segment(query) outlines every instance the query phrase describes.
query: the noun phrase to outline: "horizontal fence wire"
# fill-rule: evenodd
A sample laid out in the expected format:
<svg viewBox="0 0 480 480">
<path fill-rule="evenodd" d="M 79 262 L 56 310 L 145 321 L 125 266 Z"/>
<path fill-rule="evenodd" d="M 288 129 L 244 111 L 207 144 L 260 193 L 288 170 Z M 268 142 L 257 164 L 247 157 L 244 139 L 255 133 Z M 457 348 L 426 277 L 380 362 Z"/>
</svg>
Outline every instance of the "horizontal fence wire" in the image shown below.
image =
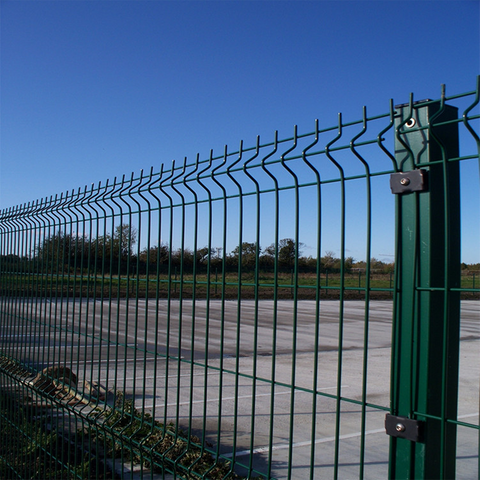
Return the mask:
<svg viewBox="0 0 480 480">
<path fill-rule="evenodd" d="M 395 197 L 390 190 L 390 175 L 398 170 L 394 150 L 396 108 L 392 100 L 388 113 L 369 117 L 365 107 L 360 120 L 346 123 L 340 114 L 336 125 L 323 129 L 317 120 L 312 131 L 284 139 L 256 140 L 255 144 L 191 159 L 46 198 L 3 210 L 0 214 L 0 357 L 2 445 L 15 432 L 18 455 L 14 457 L 1 447 L 1 478 L 22 478 L 31 473 L 32 455 L 21 442 L 34 442 L 37 479 L 66 470 L 73 479 L 113 475 L 112 470 L 127 478 L 135 468 L 147 478 L 170 473 L 185 478 L 388 478 L 389 439 L 384 430 L 385 413 L 390 412 L 390 369 L 395 288 Z M 479 142 L 479 90 L 441 99 L 461 108 L 457 122 L 461 137 L 461 155 L 447 160 L 461 164 L 463 196 L 477 195 L 477 203 L 461 211 L 465 248 L 475 252 L 464 268 L 460 287 L 462 311 L 478 314 L 480 290 L 478 243 Z M 478 412 L 469 411 L 470 402 L 454 421 L 472 444 L 478 458 L 478 436 L 471 441 L 472 431 L 478 431 Z M 461 358 L 472 357 L 471 347 L 478 344 L 478 326 L 467 320 L 462 328 Z M 478 377 L 475 394 L 460 375 L 459 393 L 478 398 Z M 391 255 L 389 262 L 376 260 L 383 254 Z"/>
</svg>

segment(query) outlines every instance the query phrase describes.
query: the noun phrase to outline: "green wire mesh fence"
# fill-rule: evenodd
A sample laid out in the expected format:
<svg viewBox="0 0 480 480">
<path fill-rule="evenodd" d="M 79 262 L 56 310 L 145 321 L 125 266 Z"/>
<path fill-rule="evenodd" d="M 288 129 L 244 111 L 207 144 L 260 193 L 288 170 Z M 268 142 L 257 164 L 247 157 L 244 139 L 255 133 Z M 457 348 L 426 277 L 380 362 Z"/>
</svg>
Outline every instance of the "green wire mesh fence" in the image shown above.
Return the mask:
<svg viewBox="0 0 480 480">
<path fill-rule="evenodd" d="M 393 100 L 387 113 L 346 122 L 340 114 L 336 126 L 324 129 L 317 121 L 310 133 L 262 141 L 235 149 L 171 165 L 7 209 L 0 213 L 0 333 L 1 429 L 0 466 L 2 478 L 157 478 L 419 478 L 434 475 L 472 478 L 478 475 L 479 425 L 479 363 L 476 354 L 480 340 L 479 221 L 479 87 L 475 91 L 431 101 L 413 102 L 395 108 Z M 422 403 L 422 381 L 437 367 L 441 402 L 433 411 Z M 408 439 L 400 431 L 411 419 L 420 430 L 427 424 L 441 441 L 431 447 L 430 437 Z M 424 325 L 425 294 L 430 302 L 444 304 L 439 323 Z M 443 236 L 440 258 L 422 248 L 424 224 L 439 226 L 428 233 L 432 245 Z M 459 131 L 460 152 L 445 146 L 444 127 Z M 398 177 L 412 171 L 429 173 L 428 186 L 408 187 L 414 176 Z M 444 207 L 432 216 L 422 204 L 426 192 Z M 446 102 L 460 109 L 460 116 L 445 119 Z M 394 417 L 397 434 L 385 431 L 386 414 Z M 449 186 L 454 164 L 461 189 Z M 434 456 L 440 470 L 421 459 Z M 427 333 L 438 328 L 445 333 L 437 338 Z M 441 193 L 434 197 L 434 182 L 441 183 Z M 456 307 L 462 311 L 456 324 L 452 319 Z M 419 134 L 421 147 L 407 140 Z M 429 354 L 435 341 L 441 356 Z M 444 205 L 461 205 L 456 213 Z M 423 346 L 424 333 L 431 343 Z"/>
</svg>

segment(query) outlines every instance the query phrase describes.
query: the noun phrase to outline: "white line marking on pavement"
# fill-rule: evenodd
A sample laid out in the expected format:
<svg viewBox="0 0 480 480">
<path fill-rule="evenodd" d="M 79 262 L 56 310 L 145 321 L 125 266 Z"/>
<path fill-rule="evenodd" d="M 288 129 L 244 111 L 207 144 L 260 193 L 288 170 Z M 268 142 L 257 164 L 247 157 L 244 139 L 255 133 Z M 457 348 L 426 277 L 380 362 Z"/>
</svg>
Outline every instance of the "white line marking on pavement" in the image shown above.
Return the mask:
<svg viewBox="0 0 480 480">
<path fill-rule="evenodd" d="M 198 400 L 190 402 L 172 403 L 165 405 L 167 406 L 187 405 L 200 403 L 204 403 L 205 400 L 201 399 L 203 400 Z M 222 397 L 221 399 L 222 401 L 235 400 L 235 398 L 241 399 L 248 398 L 252 398 L 252 395 L 242 395 L 244 396 L 233 397 L 235 396 L 229 397 Z M 289 390 L 284 392 L 278 392 L 274 395 L 281 395 L 290 394 Z M 271 396 L 270 392 L 265 394 L 257 394 L 256 397 Z M 207 402 L 219 402 L 220 399 L 216 398 L 217 399 L 207 399 Z M 157 404 L 154 406 L 158 407 L 165 406 L 164 404 Z"/>
<path fill-rule="evenodd" d="M 290 444 L 281 444 L 277 445 L 273 445 L 270 447 L 264 447 L 257 448 L 253 450 L 245 450 L 238 452 L 234 452 L 224 455 L 225 457 L 230 458 L 244 456 L 257 453 L 264 453 L 270 451 L 270 448 L 272 451 L 277 450 L 281 450 L 290 448 Z M 339 436 L 339 440 L 342 440 L 361 436 L 361 432 L 356 432 L 358 433 L 347 434 Z M 335 441 L 336 436 L 319 439 L 314 442 L 316 444 L 326 443 Z M 293 444 L 291 448 L 306 446 L 310 446 L 312 441 L 306 441 L 304 442 L 298 442 Z M 365 435 L 381 433 L 385 433 L 385 428 L 380 429 L 365 431 Z"/>
<path fill-rule="evenodd" d="M 468 414 L 461 415 L 457 417 L 457 419 L 466 418 L 472 417 L 479 416 L 479 412 L 476 413 Z"/>
<path fill-rule="evenodd" d="M 193 404 L 204 403 L 205 399 L 200 400 L 196 400 L 189 402 L 171 403 L 166 405 L 162 403 L 163 404 L 157 404 L 153 405 L 145 406 L 145 408 L 162 407 L 166 406 L 168 407 L 180 405 L 189 405 Z M 238 399 L 252 398 L 254 395 L 241 395 L 243 396 L 231 397 L 222 397 L 221 401 L 226 401 Z M 266 393 L 256 394 L 255 397 L 267 397 L 271 396 L 271 392 Z M 276 395 L 282 395 L 291 394 L 291 390 L 287 390 L 289 391 L 277 392 L 273 393 Z M 213 399 L 207 399 L 206 402 L 219 402 L 218 398 Z M 323 388 L 322 390 L 332 390 L 337 388 L 336 386 L 332 387 Z M 308 392 L 298 392 L 297 390 L 296 394 L 301 393 L 310 393 Z M 349 387 L 345 385 L 344 387 Z"/>
<path fill-rule="evenodd" d="M 249 450 L 244 450 L 239 452 L 226 454 L 225 457 L 229 458 L 244 456 L 257 453 L 264 453 L 269 451 L 271 447 L 260 447 L 251 451 Z M 361 432 L 342 435 L 338 438 L 341 440 L 358 437 L 361 436 Z M 279 450 L 287 449 L 291 446 L 288 444 L 281 444 L 277 445 L 273 445 L 271 448 L 272 451 Z M 327 443 L 335 440 L 335 436 L 319 439 L 314 442 L 316 444 Z M 292 445 L 293 448 L 298 447 L 307 446 L 311 446 L 311 441 L 307 441 L 303 442 L 297 442 Z M 365 435 L 381 433 L 385 433 L 385 429 L 383 428 L 381 429 L 371 430 L 365 432 Z M 475 413 L 462 415 L 457 417 L 458 419 L 471 417 L 478 416 L 479 412 Z"/>
</svg>

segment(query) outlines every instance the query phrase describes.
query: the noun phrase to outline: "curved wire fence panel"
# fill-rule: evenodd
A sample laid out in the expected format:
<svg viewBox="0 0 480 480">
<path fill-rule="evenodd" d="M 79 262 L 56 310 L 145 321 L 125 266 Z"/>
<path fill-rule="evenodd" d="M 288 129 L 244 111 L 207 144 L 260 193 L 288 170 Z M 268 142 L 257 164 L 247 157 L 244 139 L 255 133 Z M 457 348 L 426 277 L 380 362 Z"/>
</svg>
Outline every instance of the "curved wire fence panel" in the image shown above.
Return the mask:
<svg viewBox="0 0 480 480">
<path fill-rule="evenodd" d="M 1 478 L 59 478 L 130 477 L 138 470 L 146 479 L 172 475 L 184 478 L 382 478 L 425 474 L 430 467 L 417 460 L 429 450 L 428 443 L 385 434 L 386 414 L 422 422 L 438 421 L 440 475 L 453 471 L 459 479 L 478 476 L 478 437 L 480 306 L 479 88 L 473 92 L 429 101 L 389 107 L 384 115 L 369 116 L 365 108 L 358 122 L 346 122 L 340 114 L 336 125 L 326 129 L 317 120 L 308 134 L 294 130 L 289 138 L 256 139 L 254 145 L 214 152 L 145 172 L 6 209 L 0 215 L 0 357 L 2 446 L 15 437 L 16 455 L 0 451 Z M 439 361 L 440 404 L 433 413 L 420 385 Z M 433 219 L 422 205 L 424 192 L 435 192 L 433 181 L 443 185 L 442 194 L 430 200 L 445 205 Z M 423 324 L 422 310 L 435 301 L 445 306 L 437 323 Z M 460 148 L 453 156 L 441 133 L 446 125 L 458 131 Z M 424 190 L 413 190 L 403 175 L 413 170 L 426 172 Z M 456 303 L 462 309 L 457 332 L 449 327 Z M 441 261 L 422 244 L 436 244 L 441 236 Z M 440 357 L 432 356 L 433 345 L 423 346 L 422 338 L 440 342 Z M 459 117 L 443 117 L 446 103 L 459 109 Z M 427 120 L 414 116 L 424 108 L 431 112 Z M 422 137 L 420 151 L 408 135 Z M 446 180 L 457 174 L 458 191 Z M 438 339 L 423 329 L 445 332 Z M 460 364 L 448 363 L 453 351 Z M 414 455 L 404 464 L 405 449 Z M 452 214 L 449 205 L 459 206 Z"/>
</svg>

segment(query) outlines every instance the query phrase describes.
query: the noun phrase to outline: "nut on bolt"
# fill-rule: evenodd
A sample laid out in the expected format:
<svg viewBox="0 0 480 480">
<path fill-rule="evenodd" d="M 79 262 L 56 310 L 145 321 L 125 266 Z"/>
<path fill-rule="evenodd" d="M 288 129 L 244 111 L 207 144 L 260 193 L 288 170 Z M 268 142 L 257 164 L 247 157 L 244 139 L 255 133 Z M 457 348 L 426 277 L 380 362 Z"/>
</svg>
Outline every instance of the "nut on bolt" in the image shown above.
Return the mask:
<svg viewBox="0 0 480 480">
<path fill-rule="evenodd" d="M 410 179 L 406 177 L 400 180 L 400 184 L 404 186 L 408 186 L 410 183 Z"/>
</svg>

